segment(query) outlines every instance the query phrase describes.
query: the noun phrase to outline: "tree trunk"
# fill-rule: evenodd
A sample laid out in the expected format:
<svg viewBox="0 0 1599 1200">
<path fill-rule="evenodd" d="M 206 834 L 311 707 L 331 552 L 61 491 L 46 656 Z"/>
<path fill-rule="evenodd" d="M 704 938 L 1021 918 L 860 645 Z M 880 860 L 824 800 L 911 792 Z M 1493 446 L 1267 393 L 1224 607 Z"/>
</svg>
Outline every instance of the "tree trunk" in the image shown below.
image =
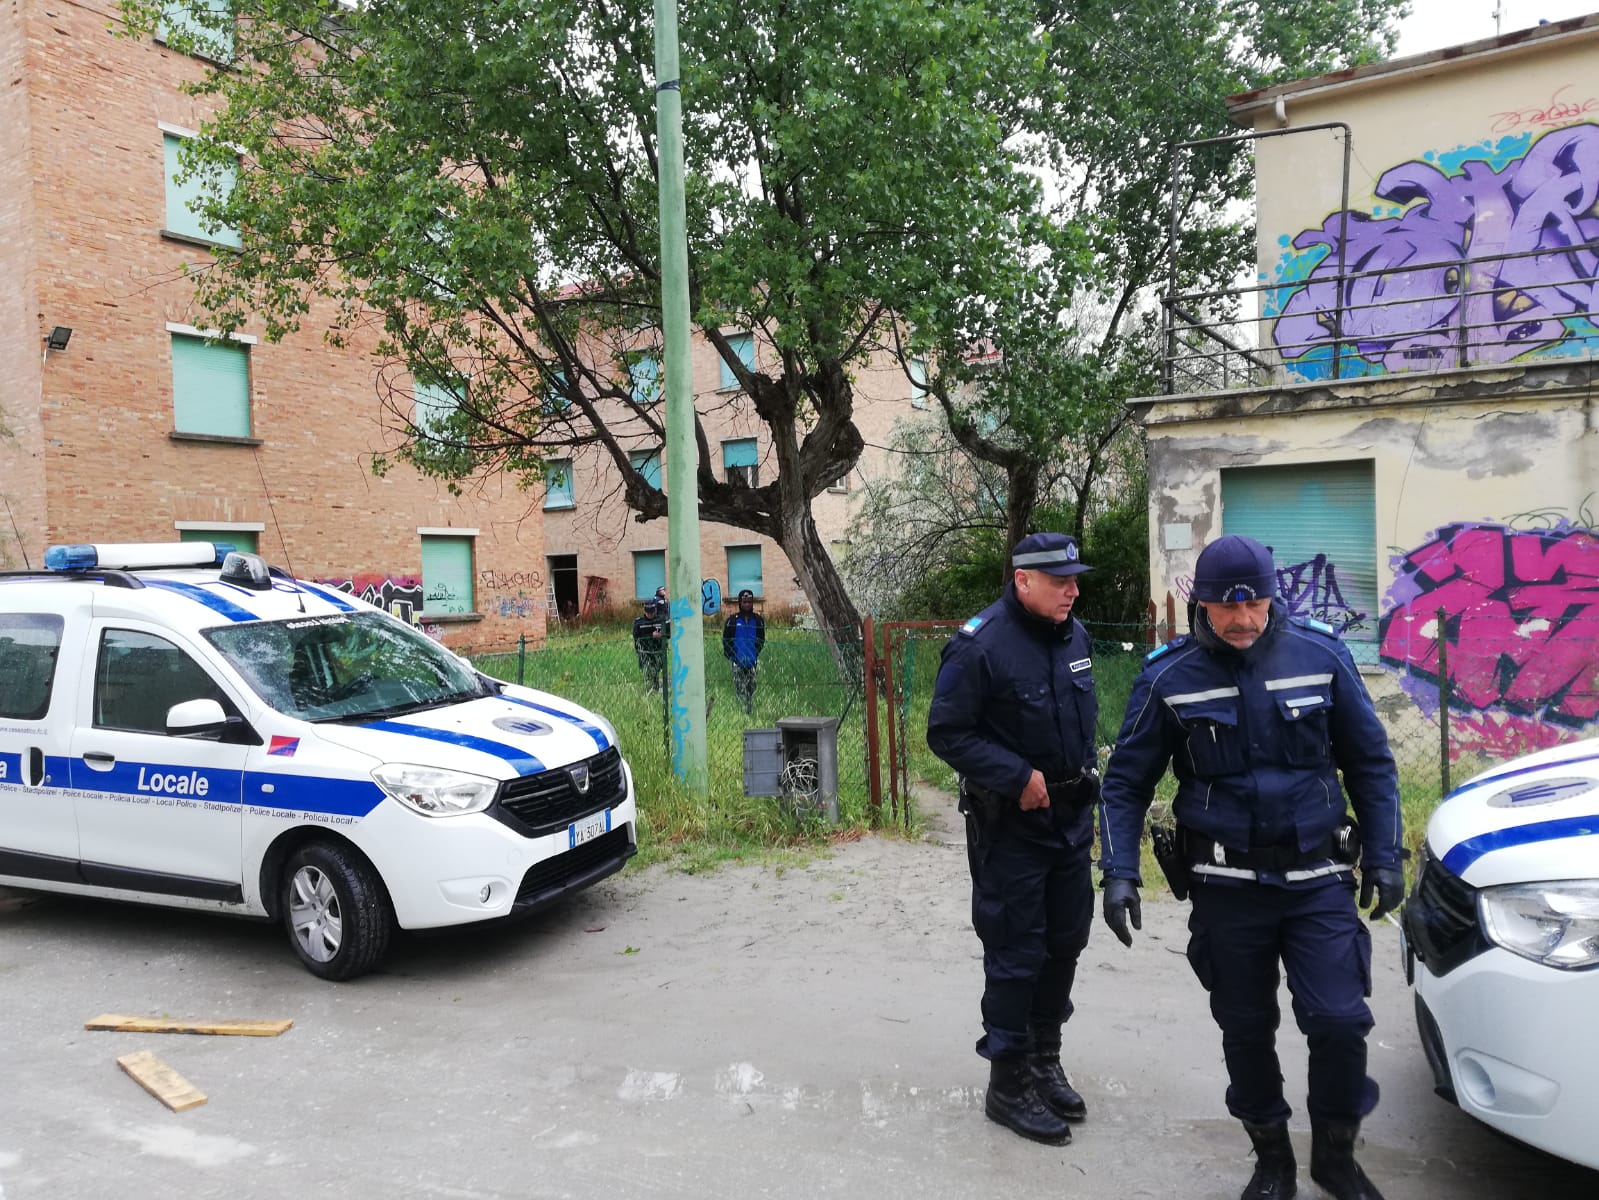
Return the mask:
<svg viewBox="0 0 1599 1200">
<path fill-rule="evenodd" d="M 1018 457 L 1007 463 L 1006 532 L 1005 557 L 1001 580 L 1001 588 L 1012 580 L 1010 553 L 1017 543 L 1030 532 L 1029 528 L 1037 502 L 1040 466 L 1037 461 Z"/>
<path fill-rule="evenodd" d="M 845 589 L 835 564 L 819 536 L 809 506 L 805 505 L 791 515 L 786 514 L 777 540 L 794 568 L 797 580 L 805 593 L 842 678 L 850 682 L 859 682 L 863 669 L 863 648 L 859 613 Z"/>
</svg>

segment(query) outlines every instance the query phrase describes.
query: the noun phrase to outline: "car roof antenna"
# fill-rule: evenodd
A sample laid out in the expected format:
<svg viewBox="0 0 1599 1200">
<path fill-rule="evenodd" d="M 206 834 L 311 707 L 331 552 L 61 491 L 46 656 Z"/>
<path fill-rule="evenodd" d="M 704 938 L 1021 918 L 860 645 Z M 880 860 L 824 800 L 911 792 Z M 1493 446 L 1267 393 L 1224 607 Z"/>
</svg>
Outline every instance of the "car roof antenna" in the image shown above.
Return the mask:
<svg viewBox="0 0 1599 1200">
<path fill-rule="evenodd" d="M 259 444 L 253 447 L 252 456 L 256 463 L 268 509 L 284 555 L 285 563 L 295 584 L 294 591 L 301 615 L 306 612 L 303 597 L 303 589 L 299 588 L 297 576 L 289 557 L 289 552 L 276 515 L 275 508 L 259 459 Z"/>
</svg>

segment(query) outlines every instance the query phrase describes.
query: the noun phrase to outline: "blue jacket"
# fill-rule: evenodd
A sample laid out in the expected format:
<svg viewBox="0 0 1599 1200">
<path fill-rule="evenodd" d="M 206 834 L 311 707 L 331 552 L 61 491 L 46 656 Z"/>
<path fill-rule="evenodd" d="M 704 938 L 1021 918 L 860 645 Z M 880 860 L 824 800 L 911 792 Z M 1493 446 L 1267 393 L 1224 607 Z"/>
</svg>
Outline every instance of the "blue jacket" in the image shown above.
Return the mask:
<svg viewBox="0 0 1599 1200">
<path fill-rule="evenodd" d="M 1018 819 L 1044 833 L 1053 825 L 1075 844 L 1087 840 L 1092 831 L 1092 805 L 1075 810 L 1063 805 L 1023 813 L 1016 804 L 1035 767 L 1050 782 L 1073 780 L 1096 764 L 1095 727 L 1097 712 L 1089 636 L 1075 617 L 1057 624 L 1030 614 L 1016 597 L 1013 585 L 1008 585 L 1000 600 L 966 622 L 944 648 L 928 719 L 927 740 L 932 751 L 968 781 L 1003 796 Z"/>
<path fill-rule="evenodd" d="M 739 667 L 747 669 L 755 666 L 764 644 L 765 628 L 763 617 L 757 613 L 745 614 L 736 612 L 725 620 L 722 638 L 723 655 Z"/>
<path fill-rule="evenodd" d="M 1102 862 L 1106 877 L 1139 880 L 1140 842 L 1155 786 L 1169 765 L 1179 782 L 1173 810 L 1178 823 L 1232 849 L 1293 844 L 1308 852 L 1330 836 L 1347 810 L 1340 771 L 1361 827 L 1364 867 L 1400 867 L 1401 823 L 1396 770 L 1386 734 L 1347 648 L 1325 624 L 1289 617 L 1280 603 L 1273 603 L 1266 631 L 1248 650 L 1234 650 L 1199 621 L 1195 634 L 1180 637 L 1150 654 L 1133 686 L 1123 724 L 1103 782 L 1100 819 Z"/>
</svg>

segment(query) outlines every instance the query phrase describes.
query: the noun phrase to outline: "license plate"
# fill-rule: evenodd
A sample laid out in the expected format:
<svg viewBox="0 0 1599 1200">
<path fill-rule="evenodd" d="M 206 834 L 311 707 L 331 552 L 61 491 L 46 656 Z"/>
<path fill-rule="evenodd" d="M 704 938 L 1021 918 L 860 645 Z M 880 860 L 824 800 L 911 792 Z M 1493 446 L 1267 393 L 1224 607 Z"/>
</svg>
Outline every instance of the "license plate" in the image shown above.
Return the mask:
<svg viewBox="0 0 1599 1200">
<path fill-rule="evenodd" d="M 610 829 L 610 810 L 604 810 L 569 825 L 569 846 L 574 848 L 594 839 Z"/>
</svg>

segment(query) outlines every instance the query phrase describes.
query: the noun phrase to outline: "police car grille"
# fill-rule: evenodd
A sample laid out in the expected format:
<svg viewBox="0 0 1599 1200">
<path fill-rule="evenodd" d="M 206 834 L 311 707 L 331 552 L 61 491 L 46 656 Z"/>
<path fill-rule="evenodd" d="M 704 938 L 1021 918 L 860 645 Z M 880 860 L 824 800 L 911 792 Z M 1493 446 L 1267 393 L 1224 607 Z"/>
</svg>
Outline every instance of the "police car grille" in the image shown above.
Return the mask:
<svg viewBox="0 0 1599 1200">
<path fill-rule="evenodd" d="M 540 906 L 556 899 L 576 881 L 597 878 L 594 874 L 610 864 L 613 872 L 633 853 L 627 828 L 623 826 L 612 830 L 582 845 L 538 863 L 526 872 L 521 882 L 514 905 L 519 910 Z"/>
<path fill-rule="evenodd" d="M 581 794 L 572 781 L 569 767 L 561 767 L 507 781 L 501 786 L 498 803 L 502 818 L 506 817 L 530 836 L 542 836 L 563 827 L 579 817 L 619 802 L 623 788 L 622 762 L 618 749 L 613 747 L 585 761 L 589 772 L 589 788 Z"/>
<path fill-rule="evenodd" d="M 1407 933 L 1418 956 L 1436 976 L 1443 976 L 1489 947 L 1477 919 L 1476 890 L 1430 855 L 1425 858 L 1414 894 L 1406 905 Z"/>
</svg>

